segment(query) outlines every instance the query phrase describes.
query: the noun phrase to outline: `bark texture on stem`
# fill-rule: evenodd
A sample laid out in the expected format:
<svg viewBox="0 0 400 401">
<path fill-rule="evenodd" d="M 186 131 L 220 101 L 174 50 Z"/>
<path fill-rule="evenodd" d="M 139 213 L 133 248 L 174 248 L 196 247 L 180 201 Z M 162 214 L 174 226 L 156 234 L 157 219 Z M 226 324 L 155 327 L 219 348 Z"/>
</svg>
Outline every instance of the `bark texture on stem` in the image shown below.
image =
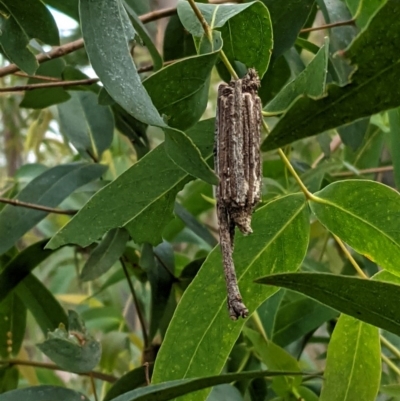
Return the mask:
<svg viewBox="0 0 400 401">
<path fill-rule="evenodd" d="M 251 224 L 252 213 L 261 196 L 261 172 L 260 149 L 261 115 L 261 101 L 257 94 L 260 82 L 255 69 L 250 69 L 245 77 L 237 80 L 233 80 L 228 84 L 221 84 L 218 90 L 218 96 L 215 137 L 215 169 L 220 181 L 216 192 L 220 239 L 228 297 L 228 306 L 230 317 L 235 320 L 239 317 L 247 317 L 248 311 L 243 302 L 238 286 L 232 254 L 234 245 L 234 234 L 236 225 L 244 235 L 252 233 Z"/>
</svg>

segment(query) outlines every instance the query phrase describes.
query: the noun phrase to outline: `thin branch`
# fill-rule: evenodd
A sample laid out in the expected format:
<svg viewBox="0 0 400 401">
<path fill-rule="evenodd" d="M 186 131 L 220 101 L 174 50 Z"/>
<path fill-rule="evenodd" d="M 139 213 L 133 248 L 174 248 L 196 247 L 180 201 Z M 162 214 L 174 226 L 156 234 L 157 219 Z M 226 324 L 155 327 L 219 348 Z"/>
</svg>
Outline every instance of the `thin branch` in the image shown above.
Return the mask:
<svg viewBox="0 0 400 401">
<path fill-rule="evenodd" d="M 31 84 L 0 88 L 0 93 L 5 92 L 14 92 L 29 91 L 37 89 L 49 88 L 60 87 L 64 87 L 84 85 L 91 85 L 98 82 L 100 80 L 97 78 L 91 78 L 87 79 L 79 80 L 63 81 L 51 82 L 43 83 Z"/>
<path fill-rule="evenodd" d="M 76 51 L 84 47 L 84 41 L 82 38 L 66 44 L 60 46 L 54 47 L 47 53 L 42 53 L 37 55 L 36 58 L 37 62 L 40 64 L 47 61 L 61 57 Z M 163 18 L 176 14 L 177 11 L 175 7 L 171 7 L 151 12 L 143 15 L 139 17 L 143 23 L 147 23 Z M 16 64 L 11 64 L 0 69 L 0 78 L 11 74 L 14 74 L 21 70 Z"/>
<path fill-rule="evenodd" d="M 61 371 L 66 371 L 54 364 L 41 362 L 24 360 L 14 359 L 9 359 L 7 360 L 0 360 L 0 365 L 19 366 L 29 366 L 37 368 L 41 368 L 50 370 Z M 98 379 L 111 383 L 117 382 L 117 378 L 115 376 L 95 371 L 85 373 L 76 373 L 79 375 L 84 376 L 88 376 L 92 375 L 92 377 Z"/>
<path fill-rule="evenodd" d="M 15 206 L 28 208 L 42 211 L 56 214 L 69 215 L 74 215 L 79 211 L 75 210 L 64 210 L 56 209 L 40 205 L 25 202 L 17 200 L 18 199 L 10 199 L 2 197 L 0 197 L 0 203 L 10 204 L 11 205 Z"/>
<path fill-rule="evenodd" d="M 16 72 L 12 75 L 20 76 L 19 77 L 36 79 L 45 81 L 54 82 L 58 82 L 62 79 L 59 78 L 47 76 L 39 75 L 29 75 L 25 73 L 21 72 Z"/>
<path fill-rule="evenodd" d="M 144 344 L 144 348 L 147 349 L 149 345 L 149 340 L 146 328 L 146 324 L 136 293 L 134 289 L 133 284 L 126 265 L 125 261 L 123 257 L 121 257 L 120 260 L 125 276 L 127 280 L 134 303 L 141 327 L 142 331 L 143 340 Z"/>
<path fill-rule="evenodd" d="M 324 25 L 316 27 L 306 28 L 300 30 L 300 33 L 304 33 L 321 30 L 342 26 L 355 25 L 355 19 L 351 19 L 351 20 L 337 22 Z"/>
<path fill-rule="evenodd" d="M 95 401 L 99 401 L 97 393 L 96 386 L 92 372 L 89 373 L 89 374 L 92 390 L 94 397 Z"/>
<path fill-rule="evenodd" d="M 369 174 L 374 173 L 378 173 L 390 171 L 393 171 L 394 167 L 392 166 L 380 166 L 382 167 L 371 168 L 360 170 L 358 170 L 358 172 L 351 171 L 341 172 L 331 174 L 332 177 L 345 177 L 357 175 Z"/>
<path fill-rule="evenodd" d="M 381 354 L 381 358 L 383 362 L 385 362 L 389 368 L 393 370 L 399 377 L 400 375 L 400 369 L 387 357 L 383 354 Z"/>
</svg>

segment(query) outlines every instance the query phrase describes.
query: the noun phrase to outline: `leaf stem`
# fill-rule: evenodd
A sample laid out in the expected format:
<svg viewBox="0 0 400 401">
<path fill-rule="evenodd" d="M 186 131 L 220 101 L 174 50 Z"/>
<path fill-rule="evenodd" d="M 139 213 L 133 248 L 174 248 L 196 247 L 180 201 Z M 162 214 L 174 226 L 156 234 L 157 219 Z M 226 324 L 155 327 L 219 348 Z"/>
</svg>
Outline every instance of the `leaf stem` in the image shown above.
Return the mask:
<svg viewBox="0 0 400 401">
<path fill-rule="evenodd" d="M 90 380 L 93 394 L 94 396 L 95 401 L 99 401 L 97 393 L 96 386 L 93 375 L 91 374 L 93 373 L 89 373 Z"/>
<path fill-rule="evenodd" d="M 42 211 L 50 213 L 65 215 L 74 215 L 79 211 L 77 210 L 62 210 L 48 207 L 40 205 L 29 203 L 17 200 L 18 199 L 10 199 L 2 197 L 0 197 L 0 203 L 10 204 L 11 205 L 19 207 L 23 207 Z"/>
<path fill-rule="evenodd" d="M 304 194 L 307 199 L 313 201 L 318 202 L 320 201 L 318 197 L 314 196 L 307 188 L 293 167 L 289 160 L 286 156 L 282 149 L 278 148 L 278 153 L 286 167 L 290 172 L 300 187 L 301 190 Z"/>
<path fill-rule="evenodd" d="M 382 361 L 386 363 L 388 367 L 392 369 L 399 377 L 400 375 L 400 370 L 388 357 L 383 354 L 381 354 L 381 357 Z"/>
<path fill-rule="evenodd" d="M 0 360 L 0 365 L 19 366 L 28 366 L 37 368 L 41 368 L 51 370 L 66 371 L 54 364 L 41 362 L 24 360 L 16 359 L 8 359 L 6 360 Z M 117 378 L 114 376 L 100 372 L 93 371 L 88 373 L 77 373 L 78 375 L 83 376 L 87 376 L 91 375 L 95 378 L 102 380 L 106 382 L 113 383 L 117 381 Z"/>
<path fill-rule="evenodd" d="M 384 337 L 385 336 L 380 335 L 380 339 L 382 344 L 389 350 L 399 359 L 400 359 L 400 350 L 395 347 L 391 342 Z"/>
<path fill-rule="evenodd" d="M 146 324 L 140 305 L 130 276 L 124 259 L 125 258 L 121 257 L 120 260 L 126 279 L 127 280 L 134 303 L 141 327 L 144 345 L 144 348 L 147 349 L 149 345 L 149 340 L 146 328 Z"/>
<path fill-rule="evenodd" d="M 305 33 L 315 31 L 332 28 L 337 27 L 350 25 L 354 25 L 355 23 L 355 19 L 350 19 L 352 20 L 341 21 L 333 23 L 327 24 L 320 26 L 316 27 L 306 28 L 300 30 L 300 33 Z"/>
<path fill-rule="evenodd" d="M 255 311 L 251 316 L 253 321 L 259 332 L 262 336 L 267 343 L 268 341 L 268 337 L 263 326 L 259 315 L 257 311 Z"/>
<path fill-rule="evenodd" d="M 201 12 L 195 3 L 194 0 L 188 0 L 189 3 L 195 15 L 199 21 L 202 26 L 206 36 L 207 36 L 208 40 L 212 43 L 212 30 L 205 19 Z M 222 49 L 221 48 L 220 54 L 220 58 L 221 60 L 229 71 L 232 77 L 237 80 L 239 78 L 233 67 L 229 61 L 226 55 Z"/>
<path fill-rule="evenodd" d="M 349 260 L 352 265 L 360 276 L 365 279 L 368 279 L 368 277 L 363 271 L 353 257 L 343 242 L 339 237 L 332 233 L 333 236 L 340 247 L 346 256 Z"/>
</svg>

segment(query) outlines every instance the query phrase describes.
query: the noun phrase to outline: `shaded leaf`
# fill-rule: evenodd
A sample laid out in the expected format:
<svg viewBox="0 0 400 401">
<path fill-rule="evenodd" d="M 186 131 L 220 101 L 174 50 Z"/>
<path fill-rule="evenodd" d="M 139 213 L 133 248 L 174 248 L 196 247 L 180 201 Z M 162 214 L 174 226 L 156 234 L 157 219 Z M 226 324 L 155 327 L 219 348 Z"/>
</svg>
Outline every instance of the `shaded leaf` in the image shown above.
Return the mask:
<svg viewBox="0 0 400 401">
<path fill-rule="evenodd" d="M 71 92 L 71 100 L 58 106 L 58 110 L 60 122 L 60 128 L 77 150 L 87 154 L 96 161 L 100 160 L 102 153 L 110 147 L 113 138 L 114 124 L 113 116 L 109 107 L 100 106 L 97 101 L 97 95 L 88 91 Z"/>
<path fill-rule="evenodd" d="M 362 28 L 366 26 L 373 15 L 385 2 L 387 0 L 346 0 L 346 3 L 352 14 L 356 18 L 356 22 L 359 27 Z"/>
<path fill-rule="evenodd" d="M 67 316 L 64 310 L 52 294 L 40 280 L 36 278 L 33 274 L 29 274 L 15 289 L 16 294 L 23 302 L 29 310 L 40 327 L 44 335 L 47 335 L 49 330 L 55 330 L 61 323 L 67 326 L 68 322 Z"/>
<path fill-rule="evenodd" d="M 197 6 L 212 29 L 222 28 L 221 31 L 223 42 L 223 49 L 229 59 L 239 61 L 245 64 L 248 68 L 252 67 L 256 69 L 262 78 L 268 66 L 273 44 L 272 41 L 272 27 L 268 9 L 259 2 L 252 2 L 244 4 L 217 5 L 197 3 Z M 178 3 L 178 14 L 181 21 L 185 28 L 193 35 L 197 37 L 202 37 L 205 41 L 203 28 L 198 20 L 188 2 L 181 0 Z"/>
<path fill-rule="evenodd" d="M 391 147 L 390 151 L 391 153 L 394 170 L 394 177 L 397 189 L 400 189 L 400 108 L 396 108 L 398 109 L 390 110 L 388 114 L 390 126 L 390 137 Z"/>
<path fill-rule="evenodd" d="M 265 108 L 266 112 L 277 113 L 285 111 L 298 96 L 307 95 L 311 97 L 316 97 L 324 95 L 327 70 L 329 43 L 328 39 L 325 37 L 325 43 L 303 71 L 292 81 L 285 86 L 278 94 Z"/>
<path fill-rule="evenodd" d="M 89 372 L 99 363 L 101 355 L 101 347 L 100 343 L 96 341 L 87 333 L 83 325 L 82 327 L 83 322 L 76 324 L 79 320 L 76 312 L 69 311 L 68 318 L 69 329 L 68 333 L 62 325 L 53 332 L 48 333 L 48 338 L 42 343 L 37 345 L 41 351 L 60 367 L 64 370 L 79 373 L 84 373 Z"/>
<path fill-rule="evenodd" d="M 375 401 L 379 389 L 381 372 L 381 358 L 380 353 L 381 349 L 378 328 L 362 322 L 346 315 L 341 315 L 336 325 L 328 347 L 328 352 L 323 384 L 320 401 L 351 401 L 357 399 L 365 401 Z"/>
<path fill-rule="evenodd" d="M 300 31 L 306 21 L 314 3 L 314 0 L 285 0 L 285 7 L 282 7 L 282 2 L 279 0 L 261 0 L 267 7 L 270 13 L 273 26 L 274 47 L 271 62 L 273 62 L 282 54 L 293 46 Z"/>
<path fill-rule="evenodd" d="M 209 255 L 193 281 L 184 294 L 173 317 L 157 357 L 153 379 L 154 383 L 181 378 L 220 373 L 232 348 L 246 320 L 232 322 L 229 318 L 226 305 L 226 289 L 223 275 L 220 250 L 216 248 Z M 268 271 L 292 271 L 297 269 L 304 257 L 308 244 L 309 216 L 302 194 L 293 194 L 278 199 L 257 210 L 253 217 L 252 226 L 254 234 L 246 237 L 239 234 L 236 239 L 234 257 L 239 286 L 246 305 L 251 313 L 264 301 L 274 293 L 277 289 L 259 290 L 253 283 L 254 278 Z M 205 393 L 200 393 L 190 397 L 197 400 L 204 399 Z M 172 356 L 180 363 L 170 364 Z M 180 342 L 175 341 L 179 335 Z"/>
<path fill-rule="evenodd" d="M 166 224 L 171 220 L 175 196 L 184 186 L 188 182 L 193 179 L 170 160 L 166 155 L 164 144 L 161 144 L 111 183 L 106 186 L 94 195 L 70 222 L 65 226 L 53 237 L 48 246 L 53 249 L 67 243 L 76 243 L 86 247 L 112 228 L 125 226 L 136 243 L 148 242 L 155 245 L 161 242 L 161 233 Z M 200 122 L 188 132 L 202 152 L 205 159 L 209 159 L 212 154 L 214 131 L 214 118 Z M 114 203 L 116 194 L 118 194 L 118 204 Z M 149 174 L 156 179 L 150 182 Z M 110 211 L 105 214 L 103 210 Z M 149 220 L 153 224 L 148 224 Z"/>
<path fill-rule="evenodd" d="M 25 92 L 24 96 L 20 104 L 20 107 L 25 108 L 41 109 L 67 101 L 70 97 L 69 93 L 61 87 L 57 87 L 53 88 L 43 88 Z M 39 75 L 47 76 L 63 80 L 62 73 L 65 67 L 65 63 L 62 59 L 58 58 L 56 59 L 50 60 L 40 65 L 36 72 Z M 43 81 L 35 78 L 30 78 L 27 83 L 32 84 L 43 83 Z"/>
<path fill-rule="evenodd" d="M 160 115 L 153 103 L 151 98 L 142 83 L 129 51 L 130 46 L 135 38 L 135 31 L 130 23 L 128 15 L 118 0 L 102 0 L 94 2 L 87 0 L 81 0 L 80 5 L 80 13 L 83 35 L 87 52 L 93 68 L 101 80 L 105 88 L 112 98 L 134 117 L 141 122 L 163 128 L 166 134 L 165 147 L 168 156 L 184 170 L 195 176 L 213 184 L 217 183 L 217 178 L 202 158 L 198 149 L 186 134 L 180 131 L 169 128 Z M 107 30 L 104 26 L 105 20 L 107 24 Z"/>
<path fill-rule="evenodd" d="M 152 40 L 149 33 L 147 29 L 141 20 L 140 20 L 135 11 L 127 1 L 123 1 L 124 6 L 128 12 L 131 22 L 134 28 L 139 35 L 143 42 L 143 43 L 147 48 L 152 58 L 154 67 L 154 71 L 159 70 L 163 65 L 163 60 Z"/>
<path fill-rule="evenodd" d="M 209 387 L 215 386 L 221 384 L 260 377 L 272 377 L 290 374 L 298 374 L 298 372 L 284 372 L 262 371 L 248 371 L 250 372 L 233 373 L 216 376 L 212 376 L 199 378 L 176 380 L 158 384 L 152 385 L 142 388 L 137 389 L 121 395 L 111 400 L 112 401 L 166 401 L 185 394 Z"/>
<path fill-rule="evenodd" d="M 400 311 L 395 307 L 400 288 L 399 285 L 347 276 L 340 276 L 323 273 L 288 273 L 286 274 L 279 274 L 263 277 L 256 280 L 257 283 L 282 287 L 290 289 L 294 291 L 300 292 L 326 305 L 365 322 L 385 329 L 398 335 L 400 334 Z"/>
<path fill-rule="evenodd" d="M 400 38 L 397 34 L 400 28 L 400 19 L 396 17 L 400 10 L 400 4 L 395 0 L 388 0 L 385 6 L 381 8 L 371 21 L 367 29 L 360 34 L 344 54 L 357 69 L 351 76 L 351 83 L 341 87 L 333 84 L 328 86 L 328 92 L 326 96 L 317 100 L 306 97 L 299 98 L 276 125 L 269 136 L 262 145 L 262 150 L 270 150 L 292 142 L 345 124 L 381 111 L 395 107 L 400 104 L 400 90 L 396 85 L 396 78 L 400 72 L 400 59 L 397 50 L 400 45 Z M 366 47 L 374 49 L 374 52 L 365 52 Z M 387 40 L 388 35 L 394 39 Z"/>
<path fill-rule="evenodd" d="M 118 260 L 125 251 L 126 244 L 129 239 L 129 234 L 125 229 L 117 228 L 118 229 L 113 229 L 108 232 L 100 243 L 93 251 L 84 266 L 80 275 L 80 279 L 83 281 L 88 281 L 96 279 L 109 270 Z"/>
<path fill-rule="evenodd" d="M 19 373 L 18 369 L 14 366 L 3 366 L 1 367 L 0 368 L 0 397 L 2 397 L 1 393 L 5 393 L 5 392 L 13 390 L 18 387 L 19 375 Z"/>
<path fill-rule="evenodd" d="M 263 338 L 261 334 L 248 328 L 244 328 L 244 334 L 249 338 L 255 349 L 256 353 L 260 355 L 262 362 L 266 365 L 268 369 L 280 371 L 287 371 L 300 372 L 300 369 L 297 360 L 286 351 L 275 344 L 274 343 Z M 298 388 L 302 382 L 302 378 L 298 376 L 291 377 L 285 376 L 283 377 L 279 377 L 273 378 L 272 389 L 279 395 L 283 397 L 290 395 L 293 389 Z"/>
<path fill-rule="evenodd" d="M 305 335 L 321 326 L 325 322 L 335 318 L 338 314 L 336 311 L 310 299 L 311 298 L 304 297 L 284 305 L 280 307 L 276 315 L 272 341 L 281 347 L 285 347 Z"/>
<path fill-rule="evenodd" d="M 45 244 L 47 243 L 48 239 L 46 239 L 35 243 L 25 249 L 16 255 L 3 269 L 0 274 L 0 302 L 4 300 L 14 289 L 19 283 L 23 280 L 43 261 L 53 253 L 53 251 L 44 249 Z"/>
<path fill-rule="evenodd" d="M 106 166 L 80 163 L 72 163 L 70 164 L 59 165 L 48 170 L 34 179 L 17 195 L 16 199 L 21 201 L 49 207 L 56 207 L 66 198 L 78 188 L 100 177 L 106 170 Z M 10 249 L 19 238 L 32 228 L 40 221 L 47 216 L 48 212 L 22 207 L 17 207 L 10 205 L 6 205 L 0 213 L 0 254 Z"/>
<path fill-rule="evenodd" d="M 0 395 L 0 401 L 19 401 L 23 400 L 36 401 L 52 401 L 56 400 L 71 401 L 91 401 L 81 393 L 68 389 L 61 387 L 45 385 L 40 386 L 34 386 L 22 389 L 13 390 L 6 393 Z"/>
<path fill-rule="evenodd" d="M 400 271 L 397 259 L 400 255 L 400 234 L 397 216 L 400 215 L 400 194 L 391 188 L 376 182 L 364 180 L 347 180 L 333 183 L 315 194 L 321 201 L 310 201 L 311 209 L 321 223 L 355 250 L 394 274 L 400 275 Z"/>
<path fill-rule="evenodd" d="M 367 132 L 368 127 L 369 123 L 369 118 L 365 118 L 354 122 L 342 127 L 338 128 L 338 132 L 343 143 L 348 146 L 354 151 L 356 151 L 360 147 Z"/>
<path fill-rule="evenodd" d="M 51 13 L 41 1 L 31 1 L 28 8 L 25 0 L 0 0 L 5 5 L 29 39 L 35 38 L 38 39 L 44 43 L 51 45 L 59 45 L 59 35 L 56 23 Z"/>
</svg>

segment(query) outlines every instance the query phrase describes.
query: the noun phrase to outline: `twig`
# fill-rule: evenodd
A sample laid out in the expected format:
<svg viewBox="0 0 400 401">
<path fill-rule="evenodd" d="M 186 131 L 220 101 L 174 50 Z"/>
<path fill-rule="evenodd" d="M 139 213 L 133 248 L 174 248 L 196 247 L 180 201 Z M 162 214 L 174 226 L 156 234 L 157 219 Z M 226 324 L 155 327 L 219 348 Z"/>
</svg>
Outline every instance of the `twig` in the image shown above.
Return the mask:
<svg viewBox="0 0 400 401">
<path fill-rule="evenodd" d="M 332 153 L 336 151 L 342 142 L 341 143 L 341 139 L 339 135 L 335 135 L 330 143 L 330 152 Z M 326 155 L 322 152 L 316 159 L 313 163 L 311 167 L 314 168 L 318 165 L 318 164 L 325 156 Z"/>
<path fill-rule="evenodd" d="M 306 28 L 300 30 L 300 33 L 305 33 L 315 31 L 332 28 L 337 27 L 350 25 L 354 25 L 355 23 L 355 19 L 351 19 L 351 20 L 337 22 L 324 25 L 316 27 Z"/>
<path fill-rule="evenodd" d="M 91 85 L 98 82 L 100 80 L 97 78 L 90 78 L 88 79 L 79 80 L 63 81 L 51 82 L 43 83 L 31 84 L 0 88 L 0 93 L 5 92 L 14 92 L 29 91 L 37 89 L 60 87 L 76 86 L 83 85 Z"/>
<path fill-rule="evenodd" d="M 382 361 L 386 363 L 388 367 L 392 369 L 399 377 L 400 375 L 400 369 L 387 357 L 383 354 L 381 354 L 381 357 Z"/>
<path fill-rule="evenodd" d="M 120 260 L 123 270 L 129 286 L 130 290 L 135 306 L 136 310 L 140 323 L 142 331 L 144 346 L 145 349 L 147 349 L 149 345 L 149 340 L 146 328 L 146 325 L 145 321 L 136 293 L 134 289 L 133 284 L 123 257 L 121 257 Z"/>
<path fill-rule="evenodd" d="M 10 204 L 11 205 L 15 206 L 28 208 L 47 212 L 56 214 L 69 215 L 74 215 L 79 211 L 75 210 L 64 210 L 56 209 L 40 205 L 25 202 L 17 200 L 18 199 L 10 199 L 2 197 L 0 197 L 0 203 Z"/>
<path fill-rule="evenodd" d="M 99 401 L 97 393 L 96 386 L 93 375 L 90 371 L 89 375 L 92 389 L 92 390 L 94 397 L 95 401 Z"/>
<path fill-rule="evenodd" d="M 62 79 L 59 78 L 47 76 L 39 75 L 29 75 L 25 73 L 21 72 L 15 72 L 13 75 L 19 76 L 25 78 L 31 78 L 46 81 L 54 82 L 58 82 Z"/>
<path fill-rule="evenodd" d="M 0 365 L 19 366 L 29 366 L 37 368 L 41 368 L 51 370 L 66 371 L 55 364 L 41 362 L 24 360 L 14 359 L 9 359 L 7 360 L 0 360 Z M 98 379 L 111 383 L 117 382 L 117 378 L 115 376 L 95 371 L 85 373 L 77 373 L 78 375 L 83 376 L 88 376 L 92 375 L 92 377 Z"/>
<path fill-rule="evenodd" d="M 379 173 L 389 171 L 393 171 L 394 167 L 392 166 L 380 166 L 382 167 L 371 168 L 360 170 L 357 171 L 359 172 L 348 171 L 344 172 L 340 172 L 331 174 L 332 177 L 346 177 L 350 176 L 368 174 L 375 173 Z"/>
<path fill-rule="evenodd" d="M 37 55 L 36 58 L 39 64 L 50 60 L 64 56 L 80 49 L 84 47 L 84 41 L 82 38 L 61 46 L 53 47 L 52 50 L 47 53 L 42 53 Z M 171 7 L 151 12 L 143 15 L 139 17 L 143 23 L 147 23 L 166 17 L 173 15 L 177 12 L 176 7 Z M 16 64 L 11 64 L 0 69 L 0 78 L 11 74 L 14 74 L 21 70 Z"/>
</svg>

